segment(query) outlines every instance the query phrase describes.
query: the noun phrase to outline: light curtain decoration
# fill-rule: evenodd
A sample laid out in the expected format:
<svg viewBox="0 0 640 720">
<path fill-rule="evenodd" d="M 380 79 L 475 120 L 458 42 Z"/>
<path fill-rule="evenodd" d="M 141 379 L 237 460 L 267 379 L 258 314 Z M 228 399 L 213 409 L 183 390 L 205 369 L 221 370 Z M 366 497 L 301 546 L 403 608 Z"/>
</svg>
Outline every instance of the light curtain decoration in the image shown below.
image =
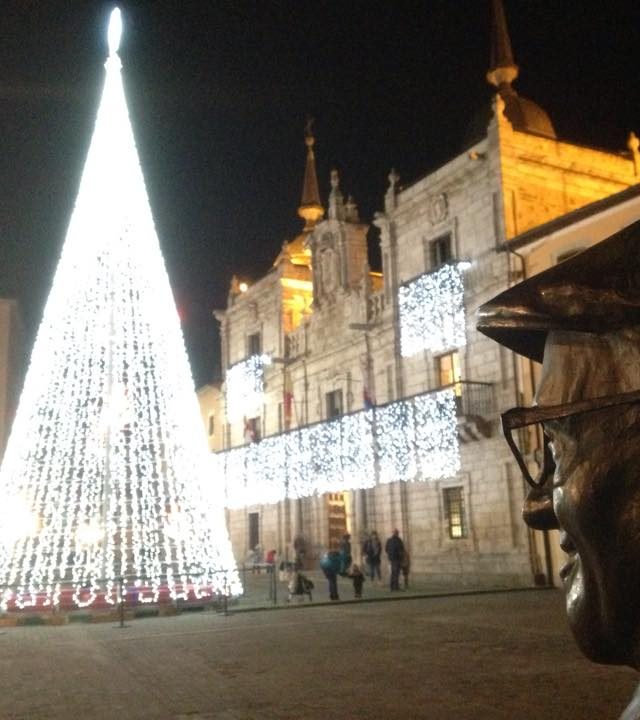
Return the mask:
<svg viewBox="0 0 640 720">
<path fill-rule="evenodd" d="M 465 261 L 445 265 L 433 272 L 425 274 L 399 288 L 398 294 L 400 325 L 401 353 L 403 357 L 409 357 L 424 350 L 436 353 L 464 346 L 466 342 L 464 300 L 464 289 L 462 272 L 469 265 Z"/>
<path fill-rule="evenodd" d="M 259 416 L 262 412 L 262 407 L 264 400 L 264 368 L 272 363 L 270 356 L 264 354 L 260 355 L 253 355 L 243 361 L 237 363 L 227 370 L 225 377 L 226 395 L 226 413 L 228 422 L 234 422 L 243 418 Z"/>
<path fill-rule="evenodd" d="M 455 476 L 460 468 L 460 455 L 457 432 L 456 401 L 453 389 L 446 389 L 348 415 L 267 438 L 260 442 L 215 454 L 218 471 L 225 479 L 227 508 L 241 508 L 257 504 L 272 504 L 287 498 L 300 498 L 330 492 L 370 488 L 376 484 L 398 481 L 427 481 Z"/>
<path fill-rule="evenodd" d="M 5 609 L 64 604 L 80 607 L 119 601 L 117 576 L 129 576 L 125 584 L 138 602 L 152 602 L 162 597 L 187 598 L 241 590 L 225 524 L 221 478 L 211 477 L 211 464 L 179 321 L 157 237 L 130 124 L 117 55 L 121 22 L 117 8 L 111 18 L 105 83 L 77 200 L 35 345 L 0 474 L 0 603 Z"/>
</svg>

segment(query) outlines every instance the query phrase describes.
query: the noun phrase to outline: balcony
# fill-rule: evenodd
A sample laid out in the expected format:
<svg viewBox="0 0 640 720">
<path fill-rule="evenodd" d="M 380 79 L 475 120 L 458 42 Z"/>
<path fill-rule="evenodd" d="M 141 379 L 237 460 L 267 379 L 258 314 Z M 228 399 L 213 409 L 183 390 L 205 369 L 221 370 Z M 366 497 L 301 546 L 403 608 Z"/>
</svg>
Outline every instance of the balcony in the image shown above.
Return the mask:
<svg viewBox="0 0 640 720">
<path fill-rule="evenodd" d="M 453 388 L 456 398 L 456 412 L 458 424 L 458 435 L 461 443 L 466 443 L 491 437 L 492 427 L 491 421 L 496 410 L 492 383 L 469 381 L 462 380 L 454 384 L 445 387 Z"/>
</svg>

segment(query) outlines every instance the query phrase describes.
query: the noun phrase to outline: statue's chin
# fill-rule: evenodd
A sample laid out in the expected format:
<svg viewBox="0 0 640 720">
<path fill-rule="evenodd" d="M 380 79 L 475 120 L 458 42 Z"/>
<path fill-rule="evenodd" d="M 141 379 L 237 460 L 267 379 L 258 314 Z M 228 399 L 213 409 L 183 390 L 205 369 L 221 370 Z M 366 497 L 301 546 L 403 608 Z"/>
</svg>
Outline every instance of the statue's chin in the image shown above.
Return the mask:
<svg viewBox="0 0 640 720">
<path fill-rule="evenodd" d="M 603 664 L 627 665 L 637 667 L 632 649 L 628 646 L 630 638 L 627 632 L 619 632 L 613 617 L 607 618 L 607 613 L 603 607 L 604 600 L 595 582 L 590 581 L 589 574 L 585 572 L 579 555 L 574 555 L 570 569 L 563 575 L 563 584 L 566 596 L 566 609 L 571 631 L 580 650 L 591 661 Z"/>
</svg>

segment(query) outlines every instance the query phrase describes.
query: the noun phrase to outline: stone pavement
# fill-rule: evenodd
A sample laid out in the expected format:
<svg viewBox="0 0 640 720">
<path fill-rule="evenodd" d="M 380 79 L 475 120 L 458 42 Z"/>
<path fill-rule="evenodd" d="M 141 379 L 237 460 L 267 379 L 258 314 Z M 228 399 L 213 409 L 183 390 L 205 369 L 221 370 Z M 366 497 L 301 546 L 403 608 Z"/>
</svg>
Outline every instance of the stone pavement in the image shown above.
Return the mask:
<svg viewBox="0 0 640 720">
<path fill-rule="evenodd" d="M 74 718 L 144 720 L 414 719 L 534 719 L 575 720 L 616 718 L 634 689 L 636 674 L 628 669 L 592 665 L 580 656 L 566 628 L 561 594 L 557 591 L 529 591 L 420 599 L 403 597 L 395 602 L 352 603 L 224 615 L 206 612 L 132 621 L 124 630 L 107 624 L 4 628 L 0 633 L 0 720 L 52 720 Z"/>
</svg>

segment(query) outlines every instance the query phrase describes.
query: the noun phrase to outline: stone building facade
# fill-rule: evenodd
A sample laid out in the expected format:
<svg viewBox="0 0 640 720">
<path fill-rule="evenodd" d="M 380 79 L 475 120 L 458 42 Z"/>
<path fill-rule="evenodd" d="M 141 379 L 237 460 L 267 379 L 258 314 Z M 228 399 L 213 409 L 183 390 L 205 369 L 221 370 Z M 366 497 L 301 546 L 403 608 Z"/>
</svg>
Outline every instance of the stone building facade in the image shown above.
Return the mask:
<svg viewBox="0 0 640 720">
<path fill-rule="evenodd" d="M 560 141 L 546 112 L 512 88 L 517 75 L 501 3 L 495 3 L 492 65 L 487 76 L 497 91 L 479 140 L 437 170 L 404 187 L 392 170 L 382 210 L 372 219 L 379 235 L 383 272 L 372 273 L 367 263 L 367 224 L 360 220 L 355 202 L 342 194 L 338 174 L 332 172 L 326 216 L 319 196 L 312 134 L 307 133 L 307 158 L 300 215 L 306 223 L 301 234 L 283 246 L 270 271 L 252 284 L 233 278 L 226 310 L 218 312 L 226 377 L 223 390 L 204 412 L 226 417 L 222 434 L 213 444 L 227 489 L 229 529 L 237 559 L 241 562 L 254 545 L 276 549 L 281 557 L 291 556 L 294 538 L 303 538 L 310 566 L 347 531 L 352 534 L 357 557 L 361 537 L 374 528 L 384 538 L 397 526 L 411 554 L 413 570 L 440 580 L 479 583 L 526 584 L 552 578 L 558 559 L 551 539 L 529 532 L 519 518 L 525 487 L 499 429 L 499 412 L 530 400 L 536 373 L 510 353 L 475 332 L 475 309 L 528 272 L 539 272 L 574 247 L 569 234 L 559 240 L 551 225 L 565 219 L 569 228 L 580 211 L 594 219 L 608 202 L 619 223 L 638 218 L 635 185 L 640 179 L 638 143 L 631 135 L 627 153 L 609 153 Z M 530 442 L 530 459 L 536 462 L 535 442 Z"/>
</svg>

